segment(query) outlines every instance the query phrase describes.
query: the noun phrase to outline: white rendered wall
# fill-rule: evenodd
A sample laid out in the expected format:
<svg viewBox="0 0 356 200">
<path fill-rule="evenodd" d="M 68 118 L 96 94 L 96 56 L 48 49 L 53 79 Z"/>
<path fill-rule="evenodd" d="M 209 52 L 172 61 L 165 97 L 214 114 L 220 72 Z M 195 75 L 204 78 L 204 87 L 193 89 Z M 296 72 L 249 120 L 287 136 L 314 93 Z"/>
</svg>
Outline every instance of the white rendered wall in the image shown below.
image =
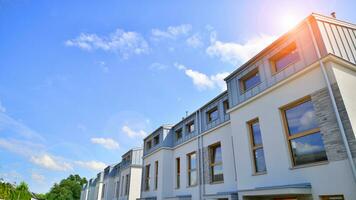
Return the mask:
<svg viewBox="0 0 356 200">
<path fill-rule="evenodd" d="M 129 200 L 135 200 L 140 197 L 141 187 L 141 182 L 142 168 L 135 167 L 131 167 L 131 176 L 129 194 Z"/>
<path fill-rule="evenodd" d="M 319 66 L 291 81 L 286 82 L 277 88 L 230 113 L 232 134 L 234 139 L 236 160 L 237 160 L 238 190 L 251 189 L 258 187 L 285 185 L 303 183 L 312 183 L 313 199 L 319 199 L 318 195 L 325 194 L 344 194 L 347 199 L 351 199 L 356 197 L 356 184 L 352 178 L 352 174 L 347 160 L 344 160 L 316 166 L 296 169 L 291 169 L 292 165 L 291 160 L 279 110 L 280 107 L 326 87 L 325 82 L 323 78 Z M 267 174 L 255 176 L 253 173 L 252 161 L 250 144 L 246 122 L 257 117 L 259 118 L 267 170 Z"/>
</svg>

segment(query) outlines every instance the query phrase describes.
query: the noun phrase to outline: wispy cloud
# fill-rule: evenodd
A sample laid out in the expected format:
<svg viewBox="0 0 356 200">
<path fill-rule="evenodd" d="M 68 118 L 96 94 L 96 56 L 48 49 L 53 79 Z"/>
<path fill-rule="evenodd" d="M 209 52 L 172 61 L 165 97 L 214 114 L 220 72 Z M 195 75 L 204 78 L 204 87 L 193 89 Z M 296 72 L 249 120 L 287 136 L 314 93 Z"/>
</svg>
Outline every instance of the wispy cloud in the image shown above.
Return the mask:
<svg viewBox="0 0 356 200">
<path fill-rule="evenodd" d="M 36 155 L 32 155 L 30 159 L 31 162 L 44 168 L 57 171 L 64 171 L 73 170 L 73 168 L 71 164 L 57 157 L 55 157 L 49 154 L 45 153 L 46 154 Z"/>
<path fill-rule="evenodd" d="M 0 112 L 6 112 L 6 108 L 3 106 L 1 100 L 0 102 Z"/>
<path fill-rule="evenodd" d="M 105 163 L 97 161 L 75 161 L 74 163 L 79 166 L 84 168 L 92 170 L 97 171 L 103 170 L 107 165 Z"/>
<path fill-rule="evenodd" d="M 133 55 L 137 55 L 144 54 L 149 52 L 149 45 L 140 33 L 128 31 L 127 32 L 121 29 L 117 29 L 116 31 L 106 36 L 99 36 L 96 34 L 81 33 L 78 37 L 65 41 L 65 46 L 72 46 L 77 47 L 81 49 L 91 51 L 89 50 L 94 50 L 98 49 L 106 51 L 115 52 L 119 53 L 122 57 L 126 59 Z"/>
<path fill-rule="evenodd" d="M 224 62 L 228 62 L 234 65 L 244 62 L 251 58 L 265 47 L 272 42 L 275 38 L 274 36 L 262 35 L 255 37 L 251 38 L 244 43 L 224 42 L 220 41 L 216 39 L 216 33 L 212 32 L 211 39 L 211 44 L 206 50 L 207 54 L 212 57 L 217 57 Z"/>
<path fill-rule="evenodd" d="M 173 26 L 169 26 L 166 30 L 156 29 L 152 29 L 151 32 L 153 38 L 158 40 L 163 38 L 174 39 L 178 38 L 179 36 L 186 35 L 191 31 L 192 27 L 190 24 L 181 24 L 183 25 Z"/>
<path fill-rule="evenodd" d="M 34 180 L 36 182 L 41 184 L 45 182 L 45 176 L 37 172 L 31 172 L 31 176 L 32 180 Z"/>
<path fill-rule="evenodd" d="M 98 144 L 104 147 L 104 148 L 112 150 L 120 148 L 119 147 L 119 146 L 118 142 L 110 138 L 91 138 L 91 142 L 94 144 Z"/>
<path fill-rule="evenodd" d="M 162 64 L 163 63 L 154 62 L 156 63 L 152 63 L 149 67 L 150 71 L 151 70 L 159 71 L 164 70 L 168 68 L 168 65 Z"/>
<path fill-rule="evenodd" d="M 192 79 L 193 83 L 197 88 L 199 90 L 203 90 L 219 88 L 219 89 L 224 90 L 226 89 L 226 85 L 224 79 L 224 78 L 230 73 L 226 72 L 219 73 L 212 75 L 209 76 L 201 72 L 188 68 L 185 66 L 181 64 L 175 63 L 175 66 L 180 70 L 184 71 L 187 76 Z"/>
<path fill-rule="evenodd" d="M 146 132 L 142 130 L 138 130 L 136 131 L 125 125 L 125 126 L 122 127 L 122 130 L 128 137 L 133 138 L 143 138 L 148 135 L 147 134 Z"/>
<path fill-rule="evenodd" d="M 196 48 L 203 46 L 202 36 L 201 38 L 200 34 L 197 33 L 188 38 L 186 40 L 187 45 L 191 47 Z"/>
</svg>

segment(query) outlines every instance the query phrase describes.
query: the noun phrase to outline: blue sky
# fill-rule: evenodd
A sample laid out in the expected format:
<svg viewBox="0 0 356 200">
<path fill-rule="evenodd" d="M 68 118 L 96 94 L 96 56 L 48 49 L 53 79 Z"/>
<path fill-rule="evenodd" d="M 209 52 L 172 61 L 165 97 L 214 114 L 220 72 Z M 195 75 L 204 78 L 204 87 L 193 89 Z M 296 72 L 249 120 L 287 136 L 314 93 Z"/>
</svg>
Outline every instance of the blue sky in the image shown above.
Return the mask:
<svg viewBox="0 0 356 200">
<path fill-rule="evenodd" d="M 92 177 L 106 164 L 117 163 L 128 149 L 142 145 L 142 138 L 162 124 L 175 123 L 185 115 L 185 111 L 192 112 L 225 89 L 223 78 L 266 45 L 289 29 L 292 25 L 306 17 L 312 12 L 328 14 L 335 10 L 338 18 L 356 23 L 355 2 L 351 1 L 322 0 L 288 1 L 193 1 L 120 1 L 116 0 L 98 1 L 90 1 L 0 0 L 0 177 L 12 182 L 27 181 L 34 192 L 46 192 L 52 184 L 73 173 L 78 173 L 83 176 Z"/>
</svg>

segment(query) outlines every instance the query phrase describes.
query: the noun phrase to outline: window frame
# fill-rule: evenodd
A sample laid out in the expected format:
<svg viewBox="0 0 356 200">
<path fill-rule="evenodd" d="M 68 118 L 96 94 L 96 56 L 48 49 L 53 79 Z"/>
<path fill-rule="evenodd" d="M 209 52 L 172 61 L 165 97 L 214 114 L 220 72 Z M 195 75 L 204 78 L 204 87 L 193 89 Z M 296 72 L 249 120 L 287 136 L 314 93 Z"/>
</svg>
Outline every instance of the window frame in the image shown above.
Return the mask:
<svg viewBox="0 0 356 200">
<path fill-rule="evenodd" d="M 175 133 L 175 140 L 178 141 L 182 139 L 183 137 L 183 128 L 180 128 L 176 130 Z M 179 139 L 178 137 L 178 132 L 180 135 Z"/>
<path fill-rule="evenodd" d="M 180 180 L 181 168 L 180 163 L 181 165 L 180 158 L 181 157 L 177 157 L 176 160 L 176 165 L 175 163 L 176 169 L 176 189 L 179 189 L 180 187 Z"/>
<path fill-rule="evenodd" d="M 269 60 L 271 65 L 271 69 L 272 75 L 278 74 L 279 73 L 283 71 L 290 66 L 300 61 L 301 59 L 301 58 L 297 44 L 297 42 L 295 41 L 293 41 L 273 55 Z M 283 69 L 278 70 L 276 66 L 276 62 L 280 59 L 284 57 L 295 50 L 298 55 L 299 59 L 292 62 L 291 62 L 282 68 Z"/>
<path fill-rule="evenodd" d="M 150 189 L 150 164 L 146 164 L 148 165 L 145 165 L 145 170 L 144 185 L 144 191 L 149 191 Z"/>
<path fill-rule="evenodd" d="M 191 121 L 186 124 L 186 129 L 188 134 L 193 133 L 195 130 L 195 124 L 194 120 Z M 191 126 L 193 126 L 193 131 L 191 127 Z"/>
<path fill-rule="evenodd" d="M 198 185 L 198 171 L 197 166 L 193 169 L 191 167 L 191 159 L 192 155 L 195 155 L 195 161 L 197 165 L 197 159 L 198 160 L 196 151 L 194 151 L 188 154 L 187 155 L 187 173 L 188 179 L 187 183 L 188 187 L 193 187 L 197 185 Z M 191 184 L 191 176 L 192 172 L 196 172 L 196 180 L 197 180 L 195 184 Z"/>
<path fill-rule="evenodd" d="M 320 127 L 304 131 L 291 135 L 290 134 L 288 123 L 288 120 L 286 115 L 286 111 L 309 101 L 311 101 L 311 103 L 313 103 L 310 95 L 306 95 L 308 96 L 303 97 L 285 105 L 279 108 L 282 119 L 283 127 L 289 151 L 290 160 L 292 165 L 292 167 L 298 167 L 303 166 L 314 165 L 320 163 L 327 163 L 329 159 L 322 161 L 318 161 L 310 163 L 302 164 L 298 165 L 295 163 L 295 159 L 293 155 L 293 151 L 291 147 L 291 142 L 294 138 L 295 139 L 314 134 L 320 132 L 321 135 L 321 131 Z M 325 145 L 324 143 L 324 147 L 325 149 Z"/>
<path fill-rule="evenodd" d="M 115 197 L 119 197 L 120 191 L 120 178 L 119 176 L 119 180 L 116 181 L 116 188 L 115 193 Z"/>
<path fill-rule="evenodd" d="M 146 143 L 146 147 L 148 151 L 149 150 L 152 148 L 152 140 L 148 140 Z"/>
<path fill-rule="evenodd" d="M 208 124 L 218 120 L 219 118 L 219 113 L 218 106 L 214 106 L 214 107 L 210 109 L 206 112 L 207 122 Z M 211 116 L 212 113 L 215 113 L 213 112 L 217 112 L 217 117 L 216 119 L 212 119 Z"/>
<path fill-rule="evenodd" d="M 254 141 L 255 137 L 253 131 L 253 125 L 257 123 L 260 125 L 259 118 L 257 117 L 247 122 L 248 129 L 249 135 L 250 145 L 251 153 L 253 168 L 253 174 L 255 175 L 259 175 L 266 174 L 267 172 L 267 165 L 266 168 L 264 171 L 257 171 L 257 166 L 256 161 L 255 151 L 259 149 L 262 149 L 264 154 L 264 151 L 263 142 L 261 139 L 261 144 L 258 145 L 254 144 Z M 262 140 L 262 133 L 261 128 L 260 126 L 261 138 Z M 266 166 L 266 164 L 265 155 L 264 156 L 264 160 Z"/>
<path fill-rule="evenodd" d="M 227 110 L 229 110 L 230 109 L 229 100 L 227 99 L 223 101 L 223 107 L 225 116 L 227 114 Z"/>
<path fill-rule="evenodd" d="M 105 195 L 105 191 L 106 187 L 105 189 L 106 185 L 104 182 L 102 189 L 101 199 L 104 199 Z"/>
<path fill-rule="evenodd" d="M 159 144 L 160 142 L 160 134 L 159 134 L 153 137 L 153 145 L 155 146 Z"/>
<path fill-rule="evenodd" d="M 210 179 L 210 183 L 223 183 L 224 181 L 224 173 L 222 173 L 222 180 L 220 180 L 214 181 L 213 177 L 213 167 L 217 166 L 221 166 L 223 170 L 223 163 L 222 159 L 221 161 L 217 163 L 213 163 L 213 150 L 214 150 L 218 147 L 220 147 L 221 151 L 221 158 L 222 156 L 222 146 L 220 141 L 213 144 L 209 145 L 208 149 L 209 153 L 209 159 Z"/>
<path fill-rule="evenodd" d="M 125 196 L 128 196 L 129 195 L 129 191 L 130 187 L 129 188 L 130 180 L 130 174 L 126 174 L 125 190 Z"/>
<path fill-rule="evenodd" d="M 256 68 L 252 70 L 243 76 L 239 79 L 240 89 L 240 91 L 242 94 L 247 92 L 247 91 L 251 90 L 257 86 L 261 83 L 261 78 L 260 74 L 259 69 L 257 66 Z M 246 86 L 245 82 L 256 75 L 257 73 L 259 77 L 259 82 L 252 86 L 252 87 L 247 89 Z"/>
<path fill-rule="evenodd" d="M 159 160 L 155 161 L 155 172 L 154 177 L 155 175 L 154 180 L 155 178 L 154 182 L 155 181 L 154 185 L 155 183 L 154 188 L 154 190 L 157 190 L 158 188 L 158 161 Z"/>
</svg>

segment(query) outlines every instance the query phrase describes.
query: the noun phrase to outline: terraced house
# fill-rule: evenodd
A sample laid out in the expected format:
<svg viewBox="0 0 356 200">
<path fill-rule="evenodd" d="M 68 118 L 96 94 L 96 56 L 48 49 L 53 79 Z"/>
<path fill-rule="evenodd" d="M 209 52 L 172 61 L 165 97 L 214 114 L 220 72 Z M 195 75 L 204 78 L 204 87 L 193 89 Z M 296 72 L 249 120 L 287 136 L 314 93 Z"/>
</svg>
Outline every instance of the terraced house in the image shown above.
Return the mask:
<svg viewBox="0 0 356 200">
<path fill-rule="evenodd" d="M 175 125 L 164 125 L 144 139 L 143 173 L 141 199 L 176 200 L 185 199 L 276 199 L 280 200 L 311 199 L 356 199 L 356 173 L 355 168 L 356 146 L 355 136 L 356 118 L 356 25 L 317 14 L 312 14 L 293 29 L 275 41 L 232 73 L 226 78 L 227 90 Z"/>
<path fill-rule="evenodd" d="M 173 125 L 163 125 L 149 135 L 144 140 L 141 185 L 130 185 L 141 189 L 140 200 L 231 200 L 235 199 L 254 200 L 262 199 L 267 200 L 356 200 L 356 142 L 355 138 L 356 128 L 356 25 L 330 17 L 315 14 L 311 14 L 293 29 L 279 38 L 233 72 L 226 78 L 227 90 L 216 97 L 179 122 Z M 98 180 L 91 181 L 83 188 L 83 195 L 91 192 L 84 192 Z"/>
<path fill-rule="evenodd" d="M 142 148 L 136 148 L 130 150 L 122 156 L 122 161 L 118 164 L 106 167 L 103 172 L 100 172 L 95 179 L 90 179 L 86 185 L 84 185 L 81 194 L 81 200 L 103 200 L 101 199 L 110 200 L 135 200 L 140 197 L 141 176 L 142 172 Z"/>
</svg>

